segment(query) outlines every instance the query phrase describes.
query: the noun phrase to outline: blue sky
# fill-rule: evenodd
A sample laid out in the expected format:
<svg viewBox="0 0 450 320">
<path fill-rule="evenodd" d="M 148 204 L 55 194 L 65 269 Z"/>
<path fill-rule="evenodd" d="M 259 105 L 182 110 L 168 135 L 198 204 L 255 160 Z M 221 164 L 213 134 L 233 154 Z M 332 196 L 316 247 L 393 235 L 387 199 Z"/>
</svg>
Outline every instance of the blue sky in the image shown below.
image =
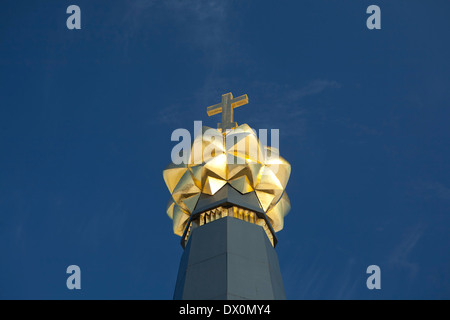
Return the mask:
<svg viewBox="0 0 450 320">
<path fill-rule="evenodd" d="M 161 172 L 170 161 L 172 130 L 182 127 L 192 131 L 194 119 L 214 128 L 220 117 L 207 118 L 206 107 L 219 102 L 222 93 L 249 94 L 250 104 L 235 111 L 235 121 L 257 128 L 280 128 L 280 152 L 293 166 L 287 190 L 293 206 L 279 235 L 277 250 L 288 299 L 450 299 L 450 128 L 449 1 L 305 1 L 131 0 L 19 1 L 5 0 L 0 13 L 0 299 L 172 299 L 182 249 L 164 211 L 169 197 Z M 83 290 L 71 291 L 66 288 L 66 267 L 72 264 L 81 266 Z M 82 30 L 66 29 L 66 8 L 73 3 L 81 8 Z M 366 8 L 372 4 L 380 5 L 382 30 L 366 29 Z M 366 267 L 375 264 L 381 267 L 381 290 L 366 289 Z"/>
</svg>

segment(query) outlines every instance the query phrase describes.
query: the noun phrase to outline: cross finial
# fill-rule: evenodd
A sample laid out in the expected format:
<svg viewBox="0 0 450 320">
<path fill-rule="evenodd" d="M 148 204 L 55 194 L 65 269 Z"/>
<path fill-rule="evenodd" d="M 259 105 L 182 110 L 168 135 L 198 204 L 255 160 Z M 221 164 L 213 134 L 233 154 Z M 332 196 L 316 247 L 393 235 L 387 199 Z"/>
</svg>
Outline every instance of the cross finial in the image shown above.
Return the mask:
<svg viewBox="0 0 450 320">
<path fill-rule="evenodd" d="M 233 99 L 232 93 L 222 94 L 222 102 L 208 107 L 207 111 L 208 117 L 222 112 L 222 123 L 218 123 L 218 128 L 222 129 L 223 134 L 227 129 L 232 129 L 237 127 L 237 123 L 233 120 L 233 109 L 248 103 L 248 98 L 246 94 L 239 97 Z"/>
</svg>

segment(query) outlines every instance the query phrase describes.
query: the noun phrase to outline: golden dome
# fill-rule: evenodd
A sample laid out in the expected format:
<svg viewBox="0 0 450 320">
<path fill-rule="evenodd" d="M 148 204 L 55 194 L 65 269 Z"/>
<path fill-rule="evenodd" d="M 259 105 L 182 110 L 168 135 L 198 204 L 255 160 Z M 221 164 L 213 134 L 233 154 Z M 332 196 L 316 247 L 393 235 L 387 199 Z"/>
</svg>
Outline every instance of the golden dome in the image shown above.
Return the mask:
<svg viewBox="0 0 450 320">
<path fill-rule="evenodd" d="M 165 182 L 172 196 L 167 207 L 167 214 L 173 221 L 173 230 L 175 234 L 182 236 L 188 226 L 189 218 L 194 211 L 201 195 L 213 196 L 227 184 L 243 195 L 254 192 L 273 230 L 277 232 L 283 228 L 284 218 L 290 210 L 290 202 L 285 190 L 291 171 L 291 165 L 280 156 L 278 150 L 261 144 L 256 134 L 246 123 L 223 133 L 221 129 L 215 129 L 203 126 L 201 134 L 195 137 L 191 150 L 186 162 L 178 165 L 172 163 L 162 172 Z"/>
</svg>

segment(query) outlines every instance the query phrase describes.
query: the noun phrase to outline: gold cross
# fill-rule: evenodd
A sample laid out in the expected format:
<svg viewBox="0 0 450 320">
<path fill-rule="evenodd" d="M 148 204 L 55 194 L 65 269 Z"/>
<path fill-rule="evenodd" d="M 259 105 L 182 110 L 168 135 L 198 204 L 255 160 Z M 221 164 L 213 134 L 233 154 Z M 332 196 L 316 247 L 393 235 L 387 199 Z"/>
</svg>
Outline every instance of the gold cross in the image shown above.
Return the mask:
<svg viewBox="0 0 450 320">
<path fill-rule="evenodd" d="M 233 109 L 248 103 L 248 98 L 246 94 L 239 97 L 233 99 L 232 93 L 222 94 L 222 102 L 208 107 L 207 111 L 208 117 L 222 112 L 222 123 L 218 123 L 218 128 L 222 129 L 222 133 L 225 133 L 226 130 L 235 128 L 237 125 L 233 118 Z"/>
</svg>

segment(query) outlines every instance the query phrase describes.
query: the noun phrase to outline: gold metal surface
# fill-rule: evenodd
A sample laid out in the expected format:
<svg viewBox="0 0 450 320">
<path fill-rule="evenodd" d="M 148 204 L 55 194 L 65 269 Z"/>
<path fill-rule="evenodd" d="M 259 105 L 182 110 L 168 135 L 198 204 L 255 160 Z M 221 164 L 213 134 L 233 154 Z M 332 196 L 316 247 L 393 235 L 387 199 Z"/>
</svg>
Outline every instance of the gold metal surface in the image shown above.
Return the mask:
<svg viewBox="0 0 450 320">
<path fill-rule="evenodd" d="M 240 177 L 230 181 L 229 182 L 231 186 L 242 194 L 245 194 L 254 190 L 250 184 L 250 183 L 247 176 L 244 175 L 240 176 Z"/>
<path fill-rule="evenodd" d="M 204 185 L 202 192 L 209 195 L 213 195 L 224 186 L 227 182 L 226 180 L 219 179 L 213 178 L 215 177 L 208 176 Z"/>
<path fill-rule="evenodd" d="M 284 223 L 284 218 L 288 213 L 290 210 L 290 201 L 288 197 L 286 191 L 281 198 L 272 209 L 271 209 L 266 213 L 269 220 L 275 232 L 277 232 L 283 229 Z"/>
<path fill-rule="evenodd" d="M 280 156 L 277 149 L 264 146 L 260 142 L 255 132 L 246 124 L 234 126 L 232 109 L 248 103 L 248 96 L 244 95 L 233 99 L 232 93 L 222 95 L 222 102 L 208 108 L 208 115 L 214 115 L 222 112 L 222 122 L 217 129 L 203 127 L 201 133 L 195 137 L 189 157 L 189 163 L 180 165 L 170 164 L 163 172 L 164 180 L 172 196 L 167 207 L 167 214 L 173 221 L 173 229 L 175 234 L 182 235 L 187 226 L 187 222 L 196 205 L 201 194 L 213 195 L 225 185 L 228 184 L 242 194 L 254 191 L 274 231 L 278 232 L 283 228 L 284 218 L 290 210 L 290 202 L 285 190 L 291 171 L 291 166 L 285 159 Z M 237 209 L 233 209 L 233 215 L 247 221 L 263 225 L 255 216 Z M 218 215 L 205 214 L 203 222 L 218 218 Z"/>
</svg>

